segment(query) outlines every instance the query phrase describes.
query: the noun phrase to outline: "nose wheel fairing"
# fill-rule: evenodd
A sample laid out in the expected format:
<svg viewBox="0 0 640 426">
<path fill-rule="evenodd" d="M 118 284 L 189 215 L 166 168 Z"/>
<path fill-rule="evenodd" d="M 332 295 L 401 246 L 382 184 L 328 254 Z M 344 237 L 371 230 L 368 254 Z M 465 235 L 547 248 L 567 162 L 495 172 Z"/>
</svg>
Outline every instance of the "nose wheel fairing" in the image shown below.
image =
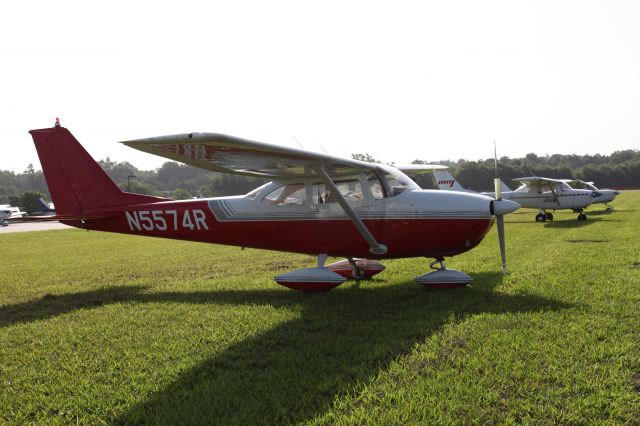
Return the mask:
<svg viewBox="0 0 640 426">
<path fill-rule="evenodd" d="M 345 282 L 346 278 L 324 267 L 318 267 L 314 268 L 307 268 L 294 271 L 280 275 L 275 277 L 275 281 L 279 284 L 292 289 L 307 292 L 317 292 L 330 290 Z"/>
<path fill-rule="evenodd" d="M 438 259 L 430 264 L 432 269 L 436 269 L 435 271 L 427 273 L 416 278 L 415 281 L 420 284 L 431 288 L 442 289 L 462 288 L 468 285 L 473 279 L 463 272 L 452 269 L 447 269 L 445 264 L 444 259 Z M 438 267 L 434 267 L 434 265 L 439 265 Z"/>
</svg>

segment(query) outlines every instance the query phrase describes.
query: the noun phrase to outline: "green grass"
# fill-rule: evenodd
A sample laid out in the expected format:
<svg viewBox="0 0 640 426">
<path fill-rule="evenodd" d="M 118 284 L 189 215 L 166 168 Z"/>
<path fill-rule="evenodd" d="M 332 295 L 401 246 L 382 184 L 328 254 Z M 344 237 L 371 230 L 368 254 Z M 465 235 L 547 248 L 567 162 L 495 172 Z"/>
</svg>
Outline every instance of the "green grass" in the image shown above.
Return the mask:
<svg viewBox="0 0 640 426">
<path fill-rule="evenodd" d="M 386 261 L 387 270 L 373 281 L 346 284 L 326 294 L 302 294 L 278 286 L 271 277 L 284 272 L 313 265 L 316 260 L 308 256 L 73 230 L 0 235 L 3 255 L 0 259 L 0 424 L 64 424 L 297 423 L 326 424 L 487 423 L 640 424 L 640 192 L 625 192 L 615 201 L 617 212 L 605 214 L 595 207 L 586 222 L 578 222 L 573 213 L 555 212 L 555 223 L 534 223 L 534 211 L 517 212 L 506 219 L 509 276 L 502 277 L 495 228 L 477 249 L 449 260 L 447 266 L 468 272 L 475 280 L 471 288 L 448 291 L 429 290 L 414 283 L 413 278 L 429 270 L 426 258 Z"/>
</svg>

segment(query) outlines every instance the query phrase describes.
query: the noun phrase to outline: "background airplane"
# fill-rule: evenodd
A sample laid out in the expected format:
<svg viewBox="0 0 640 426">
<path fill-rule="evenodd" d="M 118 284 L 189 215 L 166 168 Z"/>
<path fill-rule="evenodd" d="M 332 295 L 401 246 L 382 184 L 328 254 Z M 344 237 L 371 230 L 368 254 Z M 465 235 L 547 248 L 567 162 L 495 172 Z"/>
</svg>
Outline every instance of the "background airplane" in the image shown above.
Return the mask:
<svg viewBox="0 0 640 426">
<path fill-rule="evenodd" d="M 427 257 L 436 258 L 430 265 L 435 271 L 416 278 L 417 282 L 427 285 L 452 287 L 466 285 L 472 278 L 461 272 L 445 268 L 445 258 L 468 251 L 480 243 L 492 225 L 494 217 L 500 218 L 518 208 L 517 203 L 476 194 L 423 190 L 397 168 L 246 140 L 221 134 L 193 133 L 122 142 L 137 149 L 212 171 L 270 178 L 274 180 L 245 195 L 181 201 L 122 192 L 70 133 L 57 122 L 55 127 L 31 131 L 49 189 L 57 211 L 54 216 L 34 217 L 30 220 L 55 220 L 84 229 L 196 241 L 312 254 L 318 257 L 317 267 L 299 270 L 275 277 L 277 282 L 288 287 L 305 291 L 327 290 L 343 283 L 346 278 L 324 265 L 328 256 L 344 256 L 352 266 L 358 266 L 357 259 L 374 258 Z M 499 228 L 504 270 L 504 231 Z M 361 261 L 360 268 L 367 269 L 367 262 Z"/>
<path fill-rule="evenodd" d="M 46 203 L 44 199 L 42 197 L 37 200 L 37 202 L 39 207 L 39 211 L 31 213 L 33 215 L 52 215 L 56 213 L 53 203 Z"/>
<path fill-rule="evenodd" d="M 13 207 L 7 204 L 4 205 L 0 205 L 0 226 L 8 226 L 9 222 L 8 221 L 9 218 L 20 218 L 22 217 L 27 213 L 20 211 L 19 207 Z"/>
<path fill-rule="evenodd" d="M 594 196 L 592 190 L 573 189 L 565 182 L 561 180 L 538 177 L 526 177 L 512 180 L 521 183 L 520 187 L 512 191 L 501 181 L 502 197 L 508 200 L 515 201 L 523 207 L 539 209 L 539 211 L 535 218 L 536 221 L 541 222 L 548 220 L 553 220 L 553 214 L 546 210 L 570 209 L 578 213 L 578 220 L 587 220 L 583 209 L 593 202 Z M 451 174 L 443 170 L 437 170 L 433 173 L 440 190 L 462 190 L 466 192 Z M 480 194 L 495 198 L 495 192 L 483 192 Z"/>
<path fill-rule="evenodd" d="M 8 222 L 6 220 L 10 218 L 12 213 L 9 209 L 4 206 L 0 206 L 0 226 L 8 226 Z"/>
<path fill-rule="evenodd" d="M 600 203 L 604 203 L 607 207 L 607 211 L 613 210 L 613 206 L 610 206 L 608 203 L 614 200 L 620 193 L 619 191 L 611 189 L 599 189 L 595 186 L 593 182 L 586 182 L 581 180 L 575 179 L 563 179 L 568 185 L 575 189 L 585 189 L 593 191 L 594 197 L 593 204 Z"/>
</svg>

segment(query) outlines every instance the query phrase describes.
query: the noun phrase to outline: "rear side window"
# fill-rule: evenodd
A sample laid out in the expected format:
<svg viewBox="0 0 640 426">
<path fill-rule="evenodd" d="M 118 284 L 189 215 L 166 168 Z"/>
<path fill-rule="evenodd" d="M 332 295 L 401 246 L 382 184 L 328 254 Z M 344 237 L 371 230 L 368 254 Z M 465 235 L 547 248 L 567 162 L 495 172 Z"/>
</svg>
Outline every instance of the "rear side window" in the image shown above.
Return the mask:
<svg viewBox="0 0 640 426">
<path fill-rule="evenodd" d="M 264 197 L 262 201 L 264 203 L 283 206 L 294 205 L 300 205 L 304 206 L 306 201 L 306 192 L 304 184 L 291 184 L 276 189 Z"/>
<path fill-rule="evenodd" d="M 349 179 L 345 180 L 337 180 L 334 182 L 339 191 L 346 200 L 348 202 L 353 202 L 362 200 L 364 197 L 359 179 Z M 328 187 L 323 183 L 319 182 L 312 185 L 313 204 L 324 204 L 337 202 L 336 198 L 329 187 Z"/>
</svg>

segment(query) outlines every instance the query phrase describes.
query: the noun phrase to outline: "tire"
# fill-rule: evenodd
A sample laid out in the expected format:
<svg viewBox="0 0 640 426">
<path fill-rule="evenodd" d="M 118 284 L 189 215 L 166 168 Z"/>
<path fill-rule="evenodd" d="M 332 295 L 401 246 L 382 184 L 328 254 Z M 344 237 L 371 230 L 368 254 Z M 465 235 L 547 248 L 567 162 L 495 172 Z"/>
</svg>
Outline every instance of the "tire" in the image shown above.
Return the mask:
<svg viewBox="0 0 640 426">
<path fill-rule="evenodd" d="M 542 222 L 546 221 L 546 217 L 545 214 L 540 213 L 538 214 L 537 214 L 535 218 L 536 222 Z"/>
<path fill-rule="evenodd" d="M 578 215 L 578 219 L 579 221 L 583 221 L 587 219 L 587 216 L 584 214 L 582 213 Z"/>
<path fill-rule="evenodd" d="M 553 221 L 553 214 L 551 213 L 546 213 L 545 216 L 546 220 L 551 221 Z"/>
</svg>

